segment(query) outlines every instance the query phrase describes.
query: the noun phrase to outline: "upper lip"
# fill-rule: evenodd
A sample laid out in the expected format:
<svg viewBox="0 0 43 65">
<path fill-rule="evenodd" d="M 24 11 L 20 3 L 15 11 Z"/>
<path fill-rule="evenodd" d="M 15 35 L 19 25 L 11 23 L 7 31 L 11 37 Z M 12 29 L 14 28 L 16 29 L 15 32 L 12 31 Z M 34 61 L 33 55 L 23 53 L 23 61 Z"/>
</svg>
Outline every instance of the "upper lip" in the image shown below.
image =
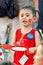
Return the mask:
<svg viewBox="0 0 43 65">
<path fill-rule="evenodd" d="M 23 22 L 28 22 L 24 20 Z"/>
</svg>

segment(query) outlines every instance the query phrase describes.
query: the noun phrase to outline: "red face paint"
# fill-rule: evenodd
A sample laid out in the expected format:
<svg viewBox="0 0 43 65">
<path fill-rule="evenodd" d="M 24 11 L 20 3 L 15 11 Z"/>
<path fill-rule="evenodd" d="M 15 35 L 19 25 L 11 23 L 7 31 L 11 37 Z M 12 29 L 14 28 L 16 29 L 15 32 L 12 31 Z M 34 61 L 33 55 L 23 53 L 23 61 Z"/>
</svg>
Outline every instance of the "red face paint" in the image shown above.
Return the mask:
<svg viewBox="0 0 43 65">
<path fill-rule="evenodd" d="M 29 19 L 28 22 L 31 22 L 31 19 Z"/>
</svg>

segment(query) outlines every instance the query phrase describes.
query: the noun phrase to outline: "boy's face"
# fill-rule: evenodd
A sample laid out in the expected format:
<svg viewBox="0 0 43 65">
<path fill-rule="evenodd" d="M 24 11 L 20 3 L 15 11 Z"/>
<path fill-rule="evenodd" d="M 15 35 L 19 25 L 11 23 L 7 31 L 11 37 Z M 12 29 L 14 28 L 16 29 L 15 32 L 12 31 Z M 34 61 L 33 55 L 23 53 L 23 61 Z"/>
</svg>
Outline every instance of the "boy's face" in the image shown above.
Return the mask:
<svg viewBox="0 0 43 65">
<path fill-rule="evenodd" d="M 19 20 L 23 26 L 30 26 L 32 24 L 33 18 L 33 14 L 31 10 L 27 9 L 21 9 L 19 15 Z"/>
</svg>

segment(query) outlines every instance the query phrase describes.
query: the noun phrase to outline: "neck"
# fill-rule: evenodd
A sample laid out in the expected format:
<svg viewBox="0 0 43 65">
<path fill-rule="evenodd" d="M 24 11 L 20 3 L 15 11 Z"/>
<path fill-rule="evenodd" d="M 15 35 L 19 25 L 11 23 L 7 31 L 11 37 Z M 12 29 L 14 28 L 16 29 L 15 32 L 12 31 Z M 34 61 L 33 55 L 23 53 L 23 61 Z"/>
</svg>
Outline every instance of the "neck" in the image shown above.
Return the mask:
<svg viewBox="0 0 43 65">
<path fill-rule="evenodd" d="M 22 26 L 21 32 L 24 34 L 28 33 L 32 28 L 31 26 L 27 27 L 24 27 Z"/>
</svg>

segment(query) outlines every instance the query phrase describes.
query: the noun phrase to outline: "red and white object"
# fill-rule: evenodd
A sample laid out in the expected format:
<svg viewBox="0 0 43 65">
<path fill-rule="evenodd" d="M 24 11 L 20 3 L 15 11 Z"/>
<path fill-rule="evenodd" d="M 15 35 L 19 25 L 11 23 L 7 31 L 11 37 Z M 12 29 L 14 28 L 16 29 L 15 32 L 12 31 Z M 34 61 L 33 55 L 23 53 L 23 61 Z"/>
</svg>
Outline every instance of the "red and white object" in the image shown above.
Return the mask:
<svg viewBox="0 0 43 65">
<path fill-rule="evenodd" d="M 12 50 L 17 51 L 26 51 L 27 49 L 23 47 L 12 47 Z"/>
<path fill-rule="evenodd" d="M 0 51 L 0 57 L 3 61 L 4 59 L 4 55 L 1 48 Z"/>
</svg>

